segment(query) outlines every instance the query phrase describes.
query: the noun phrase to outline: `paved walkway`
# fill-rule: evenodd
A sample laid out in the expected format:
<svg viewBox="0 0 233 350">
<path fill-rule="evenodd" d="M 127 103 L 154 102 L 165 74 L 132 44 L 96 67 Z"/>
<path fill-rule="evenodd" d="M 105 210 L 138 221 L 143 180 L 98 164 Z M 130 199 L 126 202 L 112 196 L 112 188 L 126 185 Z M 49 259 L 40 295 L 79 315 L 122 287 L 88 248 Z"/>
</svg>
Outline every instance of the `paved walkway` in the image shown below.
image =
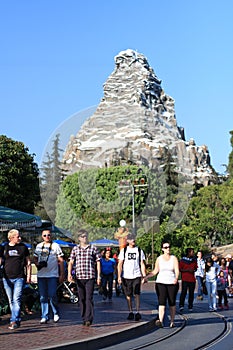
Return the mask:
<svg viewBox="0 0 233 350">
<path fill-rule="evenodd" d="M 126 320 L 128 313 L 125 299 L 123 295 L 119 297 L 113 297 L 112 303 L 102 301 L 102 297 L 96 293 L 94 297 L 95 303 L 95 317 L 92 327 L 87 327 L 82 325 L 78 304 L 64 303 L 60 303 L 61 315 L 61 319 L 57 324 L 52 321 L 45 325 L 40 325 L 40 314 L 24 317 L 20 328 L 14 331 L 8 330 L 9 315 L 3 316 L 0 325 L 0 348 L 9 350 L 22 349 L 33 350 L 50 349 L 54 348 L 64 350 L 78 349 L 85 350 L 100 349 L 118 342 L 138 337 L 155 328 L 154 321 L 157 315 L 156 304 L 156 298 L 154 290 L 154 283 L 149 283 L 142 286 L 141 307 L 142 320 L 139 322 Z M 181 328 L 184 321 L 178 313 L 176 316 L 176 326 Z M 169 327 L 163 330 L 167 332 L 173 332 Z M 206 311 L 208 316 L 208 307 L 205 300 Z M 169 324 L 169 320 L 165 320 L 165 326 Z"/>
<path fill-rule="evenodd" d="M 112 303 L 102 301 L 102 297 L 97 292 L 94 296 L 95 306 L 95 317 L 92 327 L 86 327 L 82 325 L 78 304 L 64 303 L 60 304 L 61 319 L 57 324 L 52 321 L 45 325 L 40 325 L 40 315 L 38 314 L 23 317 L 20 328 L 13 331 L 8 329 L 9 315 L 3 315 L 0 324 L 0 347 L 9 350 L 24 348 L 28 350 L 32 350 L 54 348 L 61 348 L 66 345 L 66 348 L 71 348 L 71 344 L 82 344 L 81 350 L 95 346 L 95 349 L 102 347 L 102 344 L 112 344 L 112 338 L 117 336 L 120 332 L 123 337 L 122 331 L 128 331 L 126 338 L 130 337 L 130 332 L 137 332 L 137 328 L 144 332 L 154 326 L 154 320 L 156 315 L 152 313 L 152 309 L 155 308 L 155 301 L 154 284 L 149 283 L 143 287 L 143 294 L 141 298 L 141 308 L 142 320 L 139 322 L 127 320 L 128 313 L 126 301 L 123 295 L 118 297 L 114 296 Z M 107 337 L 111 341 L 107 342 Z"/>
</svg>

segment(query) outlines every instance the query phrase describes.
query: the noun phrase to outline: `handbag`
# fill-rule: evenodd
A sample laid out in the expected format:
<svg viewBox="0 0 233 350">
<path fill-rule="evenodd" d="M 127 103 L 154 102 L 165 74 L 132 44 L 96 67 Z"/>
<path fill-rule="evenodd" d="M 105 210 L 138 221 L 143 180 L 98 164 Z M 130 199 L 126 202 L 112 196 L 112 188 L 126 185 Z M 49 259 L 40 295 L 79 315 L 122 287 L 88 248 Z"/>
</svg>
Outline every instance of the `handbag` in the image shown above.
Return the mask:
<svg viewBox="0 0 233 350">
<path fill-rule="evenodd" d="M 208 295 L 208 292 L 206 287 L 206 283 L 204 282 L 206 282 L 204 278 L 202 281 L 202 287 L 203 293 L 204 295 Z"/>
</svg>

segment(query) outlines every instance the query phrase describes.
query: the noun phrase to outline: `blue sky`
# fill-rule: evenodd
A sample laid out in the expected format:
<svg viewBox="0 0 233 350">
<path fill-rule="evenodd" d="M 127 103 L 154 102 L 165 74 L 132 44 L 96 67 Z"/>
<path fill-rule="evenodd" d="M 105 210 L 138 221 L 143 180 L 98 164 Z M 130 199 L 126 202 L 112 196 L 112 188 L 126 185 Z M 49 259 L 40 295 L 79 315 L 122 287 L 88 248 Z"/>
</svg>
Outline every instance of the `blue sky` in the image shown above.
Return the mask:
<svg viewBox="0 0 233 350">
<path fill-rule="evenodd" d="M 148 0 L 119 0 L 114 2 L 107 0 L 90 1 L 60 0 L 2 0 L 0 4 L 0 41 L 1 45 L 0 66 L 0 97 L 1 134 L 23 142 L 31 154 L 36 153 L 35 161 L 40 164 L 47 142 L 51 139 L 51 135 L 73 115 L 92 106 L 98 105 L 103 95 L 103 84 L 114 69 L 114 56 L 128 48 L 136 50 L 145 55 L 157 75 L 162 81 L 162 86 L 166 93 L 175 99 L 177 123 L 185 128 L 186 139 L 193 137 L 198 145 L 206 144 L 209 148 L 212 164 L 218 172 L 224 172 L 225 168 L 220 165 L 228 163 L 228 155 L 231 150 L 229 130 L 233 130 L 232 116 L 233 76 L 233 47 L 232 43 L 233 33 L 233 0 L 217 0 L 172 0 L 168 1 Z M 80 124 L 84 121 L 80 118 Z"/>
</svg>

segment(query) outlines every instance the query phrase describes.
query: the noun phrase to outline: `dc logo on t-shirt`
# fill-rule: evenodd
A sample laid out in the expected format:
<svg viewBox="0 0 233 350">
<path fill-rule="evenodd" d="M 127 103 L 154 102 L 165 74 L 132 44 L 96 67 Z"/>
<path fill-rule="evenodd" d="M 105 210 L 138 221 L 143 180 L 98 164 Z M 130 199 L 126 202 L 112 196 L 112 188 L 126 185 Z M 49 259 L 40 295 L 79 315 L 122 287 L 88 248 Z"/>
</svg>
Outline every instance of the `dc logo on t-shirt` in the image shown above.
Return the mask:
<svg viewBox="0 0 233 350">
<path fill-rule="evenodd" d="M 136 260 L 136 253 L 128 253 L 128 260 Z"/>
</svg>

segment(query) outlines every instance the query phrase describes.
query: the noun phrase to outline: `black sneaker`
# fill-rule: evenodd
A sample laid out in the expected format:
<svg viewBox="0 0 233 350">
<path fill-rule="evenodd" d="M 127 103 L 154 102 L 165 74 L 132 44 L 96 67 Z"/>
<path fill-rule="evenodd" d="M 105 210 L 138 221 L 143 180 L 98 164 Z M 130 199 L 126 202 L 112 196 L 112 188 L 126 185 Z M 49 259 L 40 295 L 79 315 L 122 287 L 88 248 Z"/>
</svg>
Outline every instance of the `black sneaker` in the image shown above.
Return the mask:
<svg viewBox="0 0 233 350">
<path fill-rule="evenodd" d="M 141 314 L 140 313 L 136 313 L 135 316 L 135 321 L 139 321 L 141 318 Z"/>
<path fill-rule="evenodd" d="M 127 318 L 129 320 L 134 320 L 134 316 L 133 312 L 130 312 Z"/>
</svg>

